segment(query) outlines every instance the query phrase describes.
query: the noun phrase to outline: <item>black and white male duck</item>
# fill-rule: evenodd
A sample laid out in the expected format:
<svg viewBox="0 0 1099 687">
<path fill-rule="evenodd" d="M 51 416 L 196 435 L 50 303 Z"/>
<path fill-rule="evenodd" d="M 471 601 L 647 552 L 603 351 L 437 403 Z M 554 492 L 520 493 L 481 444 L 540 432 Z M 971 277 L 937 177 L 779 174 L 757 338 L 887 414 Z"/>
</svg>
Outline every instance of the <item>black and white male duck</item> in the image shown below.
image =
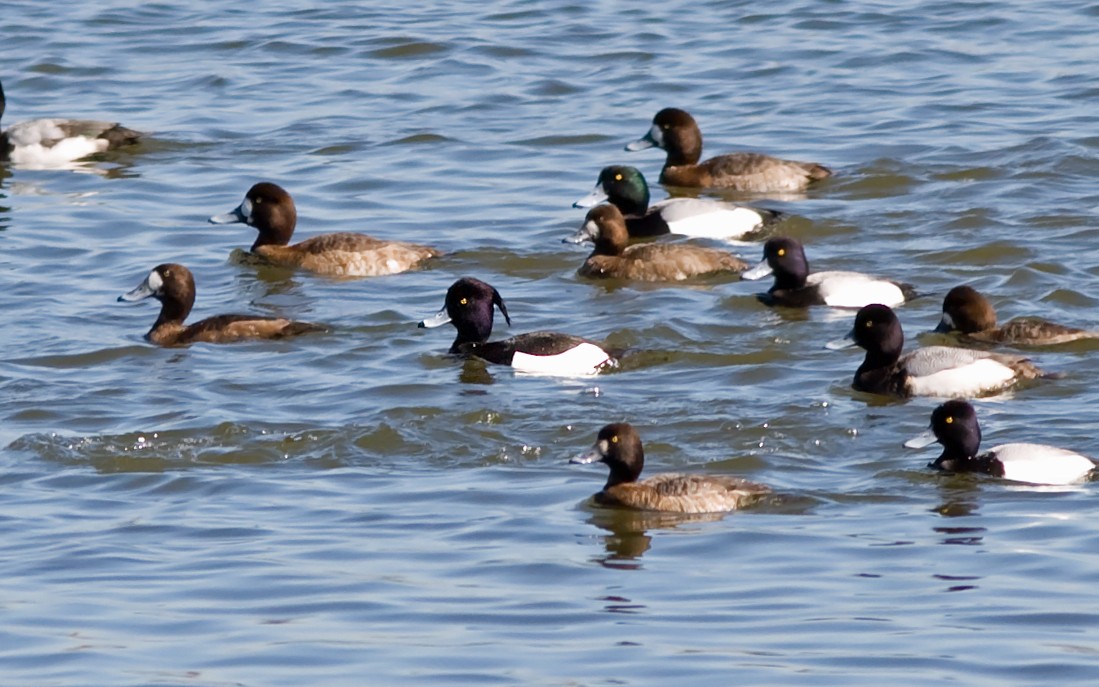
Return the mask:
<svg viewBox="0 0 1099 687">
<path fill-rule="evenodd" d="M 949 472 L 969 472 L 982 473 L 1013 481 L 1047 485 L 1060 485 L 1076 483 L 1086 479 L 1096 467 L 1093 460 L 1076 452 L 1044 444 L 1018 443 L 1002 444 L 980 454 L 981 432 L 975 409 L 965 400 L 951 400 L 939 406 L 932 412 L 930 426 L 927 432 L 904 443 L 907 448 L 923 448 L 937 442 L 943 446 L 943 453 L 928 467 Z"/>
<path fill-rule="evenodd" d="M 499 308 L 507 323 L 511 324 L 505 303 L 497 290 L 483 281 L 465 276 L 453 283 L 447 292 L 444 307 L 434 316 L 418 323 L 421 328 L 431 328 L 450 323 L 457 329 L 457 335 L 448 353 L 482 359 L 491 363 L 510 366 L 518 371 L 536 374 L 564 376 L 578 376 L 594 374 L 617 365 L 617 360 L 598 343 L 572 335 L 545 331 L 528 333 L 489 343 L 494 317 L 494 307 Z"/>
</svg>

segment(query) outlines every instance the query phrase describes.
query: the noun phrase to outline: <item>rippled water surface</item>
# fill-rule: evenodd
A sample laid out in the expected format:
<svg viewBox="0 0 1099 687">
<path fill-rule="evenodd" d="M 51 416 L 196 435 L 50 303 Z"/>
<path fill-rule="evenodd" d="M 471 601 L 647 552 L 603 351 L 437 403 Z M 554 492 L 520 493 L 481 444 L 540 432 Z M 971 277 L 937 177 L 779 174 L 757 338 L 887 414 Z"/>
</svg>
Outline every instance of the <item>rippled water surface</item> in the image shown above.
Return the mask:
<svg viewBox="0 0 1099 687">
<path fill-rule="evenodd" d="M 822 349 L 850 327 L 851 313 L 766 309 L 753 297 L 767 285 L 714 278 L 671 287 L 590 283 L 574 274 L 586 251 L 560 242 L 584 217 L 571 207 L 608 163 L 636 164 L 661 198 L 660 151 L 624 152 L 662 106 L 684 107 L 699 120 L 709 153 L 751 149 L 826 163 L 838 173 L 803 197 L 747 199 L 792 215 L 776 230 L 801 238 L 815 267 L 886 273 L 928 294 L 899 312 L 912 344 L 937 323 L 942 294 L 962 282 L 987 291 L 1003 317 L 1037 313 L 1079 327 L 1099 321 L 1097 4 L 1074 2 L 727 3 L 320 3 L 48 3 L 14 0 L 0 16 L 7 123 L 43 116 L 111 117 L 153 134 L 143 145 L 70 171 L 0 168 L 0 304 L 5 315 L 0 363 L 0 682 L 6 685 L 1006 685 L 1094 684 L 1099 678 L 1099 511 L 1093 486 L 1038 488 L 931 474 L 923 467 L 935 454 L 899 446 L 924 428 L 936 400 L 886 401 L 849 390 L 860 352 Z M 253 241 L 250 227 L 207 225 L 206 217 L 232 209 L 255 180 L 278 181 L 297 199 L 300 236 L 347 229 L 437 245 L 447 255 L 427 270 L 376 279 L 336 280 L 250 264 L 230 256 Z M 538 378 L 445 358 L 452 330 L 415 328 L 461 275 L 477 276 L 500 289 L 515 323 L 495 335 L 549 328 L 606 340 L 631 351 L 620 371 L 585 380 Z M 647 469 L 739 474 L 774 486 L 776 497 L 741 514 L 686 519 L 593 509 L 584 502 L 605 480 L 605 467 L 567 465 L 607 421 L 632 421 L 646 440 Z M 988 444 L 1044 440 L 1099 456 L 1099 347 L 1077 345 L 1034 351 L 1036 361 L 1059 376 L 977 404 Z M 158 350 L 143 340 L 157 307 L 114 302 L 160 262 L 186 263 L 199 282 L 195 317 L 241 310 L 327 323 L 331 331 L 284 341 Z M 755 262 L 758 243 L 730 247 Z"/>
</svg>

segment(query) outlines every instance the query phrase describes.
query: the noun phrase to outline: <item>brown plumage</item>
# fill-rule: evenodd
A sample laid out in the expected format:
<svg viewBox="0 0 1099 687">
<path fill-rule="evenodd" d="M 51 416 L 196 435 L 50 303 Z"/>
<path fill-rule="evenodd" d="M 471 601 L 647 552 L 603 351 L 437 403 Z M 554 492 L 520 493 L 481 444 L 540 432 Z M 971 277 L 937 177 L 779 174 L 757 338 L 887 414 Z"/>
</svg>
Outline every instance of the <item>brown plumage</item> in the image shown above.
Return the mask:
<svg viewBox="0 0 1099 687">
<path fill-rule="evenodd" d="M 749 267 L 742 260 L 722 250 L 678 243 L 647 243 L 630 245 L 624 217 L 614 205 L 600 205 L 587 212 L 584 224 L 571 239 L 575 244 L 590 240 L 596 247 L 577 272 L 582 276 L 596 278 L 616 278 L 647 281 L 676 281 L 718 272 L 741 272 Z"/>
<path fill-rule="evenodd" d="M 416 267 L 426 260 L 441 255 L 439 251 L 430 247 L 406 242 L 381 240 L 364 234 L 344 232 L 319 235 L 289 246 L 296 224 L 296 207 L 289 193 L 277 185 L 269 182 L 260 182 L 251 187 L 241 204 L 231 212 L 209 218 L 212 223 L 245 223 L 257 229 L 258 235 L 250 250 L 275 265 L 305 269 L 317 273 L 335 276 L 376 276 L 399 273 Z"/>
<path fill-rule="evenodd" d="M 727 188 L 746 192 L 802 191 L 813 181 L 826 178 L 832 174 L 831 170 L 817 163 L 787 160 L 753 152 L 734 153 L 718 156 L 700 163 L 702 151 L 702 134 L 693 117 L 685 111 L 675 108 L 666 108 L 656 114 L 649 132 L 644 137 L 627 145 L 626 150 L 640 150 L 654 146 L 668 151 L 660 179 L 662 183 L 673 186 Z"/>
<path fill-rule="evenodd" d="M 225 343 L 251 339 L 274 339 L 312 331 L 320 331 L 325 328 L 315 324 L 292 321 L 284 318 L 266 318 L 250 315 L 217 315 L 187 326 L 184 322 L 194 304 L 196 290 L 192 273 L 183 265 L 168 263 L 158 265 L 137 288 L 119 297 L 118 301 L 135 302 L 151 297 L 161 301 L 161 312 L 145 339 L 162 346 L 184 345 L 197 342 Z"/>
<path fill-rule="evenodd" d="M 996 312 L 985 296 L 971 287 L 963 285 L 954 288 L 944 297 L 942 318 L 935 331 L 945 333 L 956 331 L 965 339 L 987 343 L 1011 345 L 1056 345 L 1083 339 L 1099 339 L 1099 332 L 1064 326 L 1035 317 L 1014 318 L 1001 326 L 997 326 Z"/>
<path fill-rule="evenodd" d="M 574 463 L 604 462 L 610 469 L 610 475 L 602 491 L 594 495 L 593 499 L 601 505 L 656 511 L 695 514 L 733 511 L 755 502 L 771 491 L 768 487 L 739 478 L 721 475 L 663 474 L 639 480 L 644 463 L 644 454 L 641 440 L 635 429 L 629 423 L 613 423 L 602 427 L 590 452 L 572 459 Z"/>
</svg>

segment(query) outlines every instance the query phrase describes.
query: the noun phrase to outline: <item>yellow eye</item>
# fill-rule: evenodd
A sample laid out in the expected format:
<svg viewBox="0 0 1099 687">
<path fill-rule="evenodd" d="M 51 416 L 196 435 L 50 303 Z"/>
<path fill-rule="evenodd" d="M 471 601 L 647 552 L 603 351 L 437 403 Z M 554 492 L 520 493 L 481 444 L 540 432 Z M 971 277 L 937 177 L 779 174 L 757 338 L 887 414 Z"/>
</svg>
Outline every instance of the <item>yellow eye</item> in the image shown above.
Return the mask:
<svg viewBox="0 0 1099 687">
<path fill-rule="evenodd" d="M 784 248 L 779 248 L 776 254 L 780 257 L 784 256 L 786 252 Z"/>
<path fill-rule="evenodd" d="M 624 177 L 620 174 L 616 174 L 615 176 L 615 180 L 617 181 L 621 181 L 623 178 Z"/>
<path fill-rule="evenodd" d="M 874 324 L 872 320 L 868 320 L 865 324 L 865 327 L 867 328 L 871 328 L 875 325 Z"/>
<path fill-rule="evenodd" d="M 467 305 L 468 303 L 468 299 L 464 297 L 459 300 L 461 305 Z"/>
<path fill-rule="evenodd" d="M 949 416 L 945 418 L 944 422 L 947 424 L 951 424 L 954 422 L 954 418 L 951 416 Z"/>
<path fill-rule="evenodd" d="M 618 443 L 619 441 L 619 437 L 616 435 L 611 438 L 611 442 L 614 443 Z"/>
<path fill-rule="evenodd" d="M 263 199 L 258 197 L 257 197 L 254 202 L 256 205 L 261 204 L 263 201 Z"/>
</svg>

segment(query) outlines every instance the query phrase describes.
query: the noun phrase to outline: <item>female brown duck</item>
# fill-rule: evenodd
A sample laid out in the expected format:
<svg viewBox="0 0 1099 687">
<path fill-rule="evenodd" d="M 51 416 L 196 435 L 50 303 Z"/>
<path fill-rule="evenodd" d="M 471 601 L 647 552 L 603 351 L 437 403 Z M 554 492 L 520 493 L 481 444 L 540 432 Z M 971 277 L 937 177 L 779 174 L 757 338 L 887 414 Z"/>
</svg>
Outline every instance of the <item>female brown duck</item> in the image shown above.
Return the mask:
<svg viewBox="0 0 1099 687">
<path fill-rule="evenodd" d="M 184 345 L 197 342 L 224 343 L 252 339 L 273 339 L 311 331 L 324 330 L 321 326 L 279 318 L 267 318 L 250 315 L 218 315 L 190 325 L 183 324 L 193 306 L 195 298 L 195 285 L 192 273 L 184 265 L 169 263 L 156 266 L 138 287 L 117 298 L 123 302 L 135 302 L 151 297 L 161 301 L 161 313 L 145 338 L 152 343 L 163 346 Z"/>
<path fill-rule="evenodd" d="M 325 275 L 354 277 L 387 275 L 406 271 L 418 266 L 427 259 L 440 255 L 439 251 L 429 247 L 405 242 L 381 240 L 364 234 L 343 232 L 318 235 L 289 246 L 296 224 L 296 208 L 290 194 L 278 185 L 267 182 L 260 182 L 251 187 L 241 204 L 231 212 L 211 217 L 209 221 L 216 224 L 245 223 L 257 229 L 258 235 L 250 250 L 275 265 L 304 269 Z"/>
<path fill-rule="evenodd" d="M 702 148 L 702 135 L 697 123 L 689 113 L 675 108 L 666 108 L 657 113 L 648 134 L 626 146 L 627 151 L 636 151 L 656 146 L 668 152 L 659 180 L 666 185 L 688 187 L 718 187 L 750 192 L 803 191 L 811 182 L 831 176 L 831 170 L 817 163 L 786 160 L 758 153 L 745 152 L 722 155 L 700 163 Z"/>
<path fill-rule="evenodd" d="M 675 281 L 708 274 L 723 272 L 741 272 L 749 266 L 727 251 L 681 243 L 646 243 L 629 245 L 629 236 L 623 214 L 614 205 L 600 205 L 589 211 L 582 226 L 569 241 L 576 243 L 591 241 L 596 247 L 578 271 L 581 276 L 596 278 L 616 278 L 649 281 Z"/>
<path fill-rule="evenodd" d="M 573 458 L 570 462 L 584 464 L 603 461 L 610 469 L 610 475 L 602 491 L 594 495 L 593 499 L 600 505 L 624 507 L 636 509 L 694 514 L 733 511 L 750 503 L 771 492 L 768 487 L 739 478 L 721 475 L 663 474 L 639 480 L 644 463 L 642 443 L 636 430 L 629 423 L 612 423 L 602 428 L 592 449 L 586 454 Z"/>
</svg>

